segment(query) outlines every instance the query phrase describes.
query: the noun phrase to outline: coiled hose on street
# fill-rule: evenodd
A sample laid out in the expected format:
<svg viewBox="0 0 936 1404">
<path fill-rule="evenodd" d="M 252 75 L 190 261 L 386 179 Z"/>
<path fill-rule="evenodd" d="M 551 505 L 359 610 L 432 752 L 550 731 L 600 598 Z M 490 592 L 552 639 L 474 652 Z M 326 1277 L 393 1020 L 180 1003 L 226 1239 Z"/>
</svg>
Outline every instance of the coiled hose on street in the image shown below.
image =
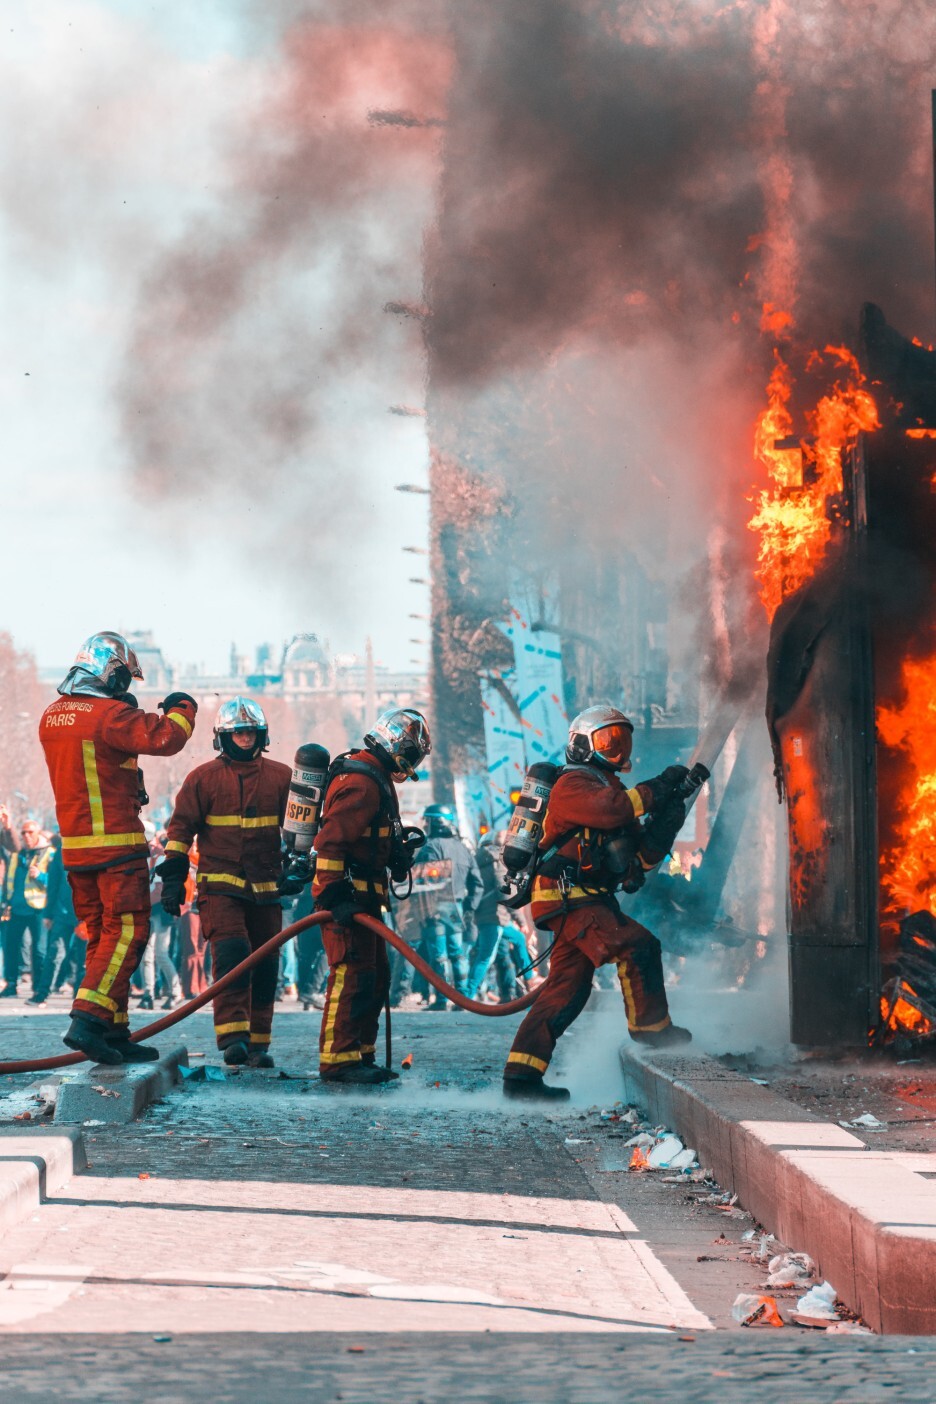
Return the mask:
<svg viewBox="0 0 936 1404">
<path fill-rule="evenodd" d="M 195 998 L 131 1035 L 131 1042 L 141 1042 L 173 1026 L 210 1002 L 214 996 L 229 986 L 242 974 L 256 966 L 265 956 L 283 945 L 298 933 L 332 920 L 329 912 L 318 912 L 299 920 L 288 926 Z M 381 937 L 403 955 L 439 993 L 462 1009 L 487 1017 L 502 1017 L 526 1010 L 532 1005 L 539 991 L 532 991 L 518 999 L 498 1004 L 488 1004 L 467 998 L 442 979 L 410 945 L 380 920 L 361 914 L 355 919 L 364 927 Z M 82 1052 L 71 1052 L 42 1059 L 0 1062 L 0 1075 L 50 1070 L 88 1060 Z"/>
</svg>

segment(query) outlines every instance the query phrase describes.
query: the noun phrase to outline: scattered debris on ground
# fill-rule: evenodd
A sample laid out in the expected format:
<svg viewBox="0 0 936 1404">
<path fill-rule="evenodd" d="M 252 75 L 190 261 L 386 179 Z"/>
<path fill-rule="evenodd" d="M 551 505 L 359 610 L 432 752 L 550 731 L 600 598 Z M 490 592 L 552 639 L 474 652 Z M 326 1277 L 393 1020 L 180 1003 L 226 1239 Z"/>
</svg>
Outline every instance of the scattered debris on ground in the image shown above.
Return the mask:
<svg viewBox="0 0 936 1404">
<path fill-rule="evenodd" d="M 617 1102 L 612 1108 L 591 1107 L 578 1118 L 584 1123 L 597 1118 L 590 1135 L 585 1130 L 565 1137 L 565 1145 L 574 1157 L 577 1148 L 597 1144 L 597 1173 L 655 1174 L 661 1183 L 684 1189 L 686 1198 L 699 1208 L 713 1209 L 731 1219 L 751 1221 L 751 1215 L 738 1204 L 738 1195 L 722 1190 L 709 1169 L 700 1166 L 696 1153 L 668 1128 L 648 1122 L 638 1109 Z M 722 1233 L 713 1242 L 718 1249 L 735 1250 L 737 1258 L 759 1266 L 764 1272 L 763 1293 L 740 1293 L 732 1308 L 732 1318 L 742 1326 L 770 1326 L 776 1328 L 788 1325 L 843 1334 L 872 1333 L 838 1298 L 831 1283 L 819 1281 L 818 1267 L 807 1253 L 792 1251 L 756 1224 L 742 1235 L 740 1246 Z M 874 1116 L 864 1114 L 853 1121 L 866 1131 L 873 1131 Z M 730 1257 L 704 1254 L 697 1261 L 728 1261 Z M 620 1142 L 620 1150 L 608 1142 Z"/>
</svg>

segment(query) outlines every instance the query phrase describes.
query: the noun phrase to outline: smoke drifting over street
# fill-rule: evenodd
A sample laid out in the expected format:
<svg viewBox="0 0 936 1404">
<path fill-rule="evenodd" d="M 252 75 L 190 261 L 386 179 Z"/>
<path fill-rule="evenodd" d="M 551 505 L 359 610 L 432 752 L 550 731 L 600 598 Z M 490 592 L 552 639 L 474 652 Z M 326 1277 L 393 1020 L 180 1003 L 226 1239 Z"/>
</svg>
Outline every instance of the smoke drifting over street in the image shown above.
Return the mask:
<svg viewBox="0 0 936 1404">
<path fill-rule="evenodd" d="M 252 10 L 265 51 L 256 93 L 233 131 L 217 133 L 230 165 L 225 194 L 152 256 L 142 283 L 119 391 L 122 424 L 136 482 L 149 502 L 197 494 L 253 506 L 262 559 L 303 566 L 309 584 L 329 579 L 346 547 L 320 532 L 314 561 L 304 546 L 308 513 L 353 523 L 372 501 L 365 471 L 390 401 L 419 402 L 419 322 L 380 312 L 387 303 L 417 301 L 424 237 L 430 433 L 436 447 L 505 481 L 544 555 L 572 533 L 585 552 L 625 543 L 672 588 L 685 587 L 689 519 L 696 561 L 715 522 L 728 525 L 730 552 L 745 557 L 750 425 L 769 366 L 768 323 L 806 348 L 850 335 L 861 300 L 880 301 L 895 324 L 926 333 L 929 287 L 926 89 L 933 71 L 934 25 L 927 5 L 890 3 L 841 11 L 816 3 L 626 7 L 597 0 L 473 1 L 436 4 L 281 4 Z M 257 484 L 271 495 L 256 507 Z"/>
</svg>

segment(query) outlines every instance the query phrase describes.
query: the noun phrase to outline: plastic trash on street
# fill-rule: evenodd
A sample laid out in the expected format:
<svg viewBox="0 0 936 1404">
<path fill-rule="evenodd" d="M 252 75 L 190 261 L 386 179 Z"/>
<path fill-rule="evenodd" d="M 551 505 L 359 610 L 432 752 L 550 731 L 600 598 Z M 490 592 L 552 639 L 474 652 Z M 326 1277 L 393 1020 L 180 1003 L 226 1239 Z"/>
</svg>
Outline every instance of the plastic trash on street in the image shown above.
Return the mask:
<svg viewBox="0 0 936 1404">
<path fill-rule="evenodd" d="M 649 1165 L 654 1168 L 662 1168 L 670 1165 L 674 1157 L 684 1151 L 684 1145 L 676 1135 L 664 1135 L 649 1152 L 647 1157 Z"/>
<path fill-rule="evenodd" d="M 772 1289 L 789 1288 L 803 1289 L 808 1287 L 815 1274 L 815 1266 L 811 1258 L 806 1253 L 785 1253 L 772 1258 L 768 1265 L 767 1287 Z"/>
<path fill-rule="evenodd" d="M 837 1294 L 835 1289 L 828 1281 L 814 1286 L 799 1299 L 796 1304 L 796 1311 L 798 1315 L 819 1319 L 838 1320 L 835 1304 Z"/>
<path fill-rule="evenodd" d="M 765 1295 L 739 1294 L 732 1307 L 732 1318 L 744 1327 L 767 1325 L 780 1328 L 785 1324 L 779 1312 L 775 1298 Z"/>
</svg>

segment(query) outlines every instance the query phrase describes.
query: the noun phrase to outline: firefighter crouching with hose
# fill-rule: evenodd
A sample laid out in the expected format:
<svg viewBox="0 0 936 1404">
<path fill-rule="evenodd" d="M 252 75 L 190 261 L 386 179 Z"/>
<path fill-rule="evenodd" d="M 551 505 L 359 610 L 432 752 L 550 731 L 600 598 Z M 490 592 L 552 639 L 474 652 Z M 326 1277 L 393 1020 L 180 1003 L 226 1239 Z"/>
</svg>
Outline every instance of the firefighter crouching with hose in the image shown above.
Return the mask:
<svg viewBox="0 0 936 1404">
<path fill-rule="evenodd" d="M 619 886 L 632 893 L 642 885 L 647 872 L 663 860 L 685 819 L 685 803 L 673 792 L 690 774 L 685 766 L 671 766 L 659 776 L 626 790 L 616 772 L 630 770 L 633 725 L 618 709 L 601 704 L 587 709 L 572 721 L 566 753 L 568 764 L 560 771 L 548 799 L 531 894 L 532 916 L 538 927 L 553 934 L 549 975 L 516 1035 L 504 1072 L 504 1095 L 526 1099 L 568 1099 L 568 1090 L 543 1083 L 557 1040 L 582 1011 L 589 996 L 595 968 L 607 963 L 616 963 L 631 1038 L 659 1047 L 691 1041 L 690 1032 L 674 1025 L 669 1017 L 659 942 L 649 931 L 622 913 L 613 894 Z"/>
<path fill-rule="evenodd" d="M 169 916 L 179 916 L 184 901 L 190 848 L 198 841 L 197 893 L 203 935 L 210 942 L 214 980 L 224 975 L 282 930 L 280 880 L 282 867 L 280 838 L 292 772 L 289 766 L 262 755 L 269 743 L 268 725 L 262 708 L 255 701 L 239 696 L 219 707 L 214 726 L 215 759 L 195 768 L 181 785 L 167 829 L 166 855 L 156 871 L 162 882 L 162 906 Z M 280 953 L 274 951 L 214 999 L 215 1038 L 226 1064 L 271 1067 L 275 1064 L 269 1052 Z"/>
<path fill-rule="evenodd" d="M 158 1058 L 158 1049 L 129 1042 L 129 984 L 149 937 L 150 911 L 148 848 L 139 810 L 146 801 L 138 755 L 171 756 L 182 750 L 193 733 L 197 702 L 185 693 L 171 693 L 159 705 L 165 715 L 143 713 L 129 689 L 133 679 L 144 677 L 135 654 L 121 635 L 104 631 L 86 640 L 58 691 L 61 697 L 44 711 L 38 731 L 49 772 L 62 839 L 62 855 L 78 919 L 86 924 L 88 943 L 85 976 L 76 994 L 64 1043 L 96 1062 L 114 1064 Z"/>
<path fill-rule="evenodd" d="M 354 922 L 356 912 L 381 919 L 388 903 L 389 881 L 404 882 L 411 871 L 414 849 L 424 840 L 420 830 L 403 830 L 394 786 L 416 776 L 417 767 L 430 752 L 430 734 L 424 717 L 412 709 L 385 711 L 364 739 L 364 749 L 337 758 L 329 768 L 320 826 L 315 838 L 315 872 L 312 891 L 317 910 L 331 912 L 334 920 L 323 927 L 323 941 L 330 969 L 320 1036 L 320 1075 L 324 1082 L 369 1085 L 383 1083 L 398 1075 L 376 1064 L 376 1042 L 380 1014 L 389 994 L 389 961 L 384 940 Z"/>
</svg>

